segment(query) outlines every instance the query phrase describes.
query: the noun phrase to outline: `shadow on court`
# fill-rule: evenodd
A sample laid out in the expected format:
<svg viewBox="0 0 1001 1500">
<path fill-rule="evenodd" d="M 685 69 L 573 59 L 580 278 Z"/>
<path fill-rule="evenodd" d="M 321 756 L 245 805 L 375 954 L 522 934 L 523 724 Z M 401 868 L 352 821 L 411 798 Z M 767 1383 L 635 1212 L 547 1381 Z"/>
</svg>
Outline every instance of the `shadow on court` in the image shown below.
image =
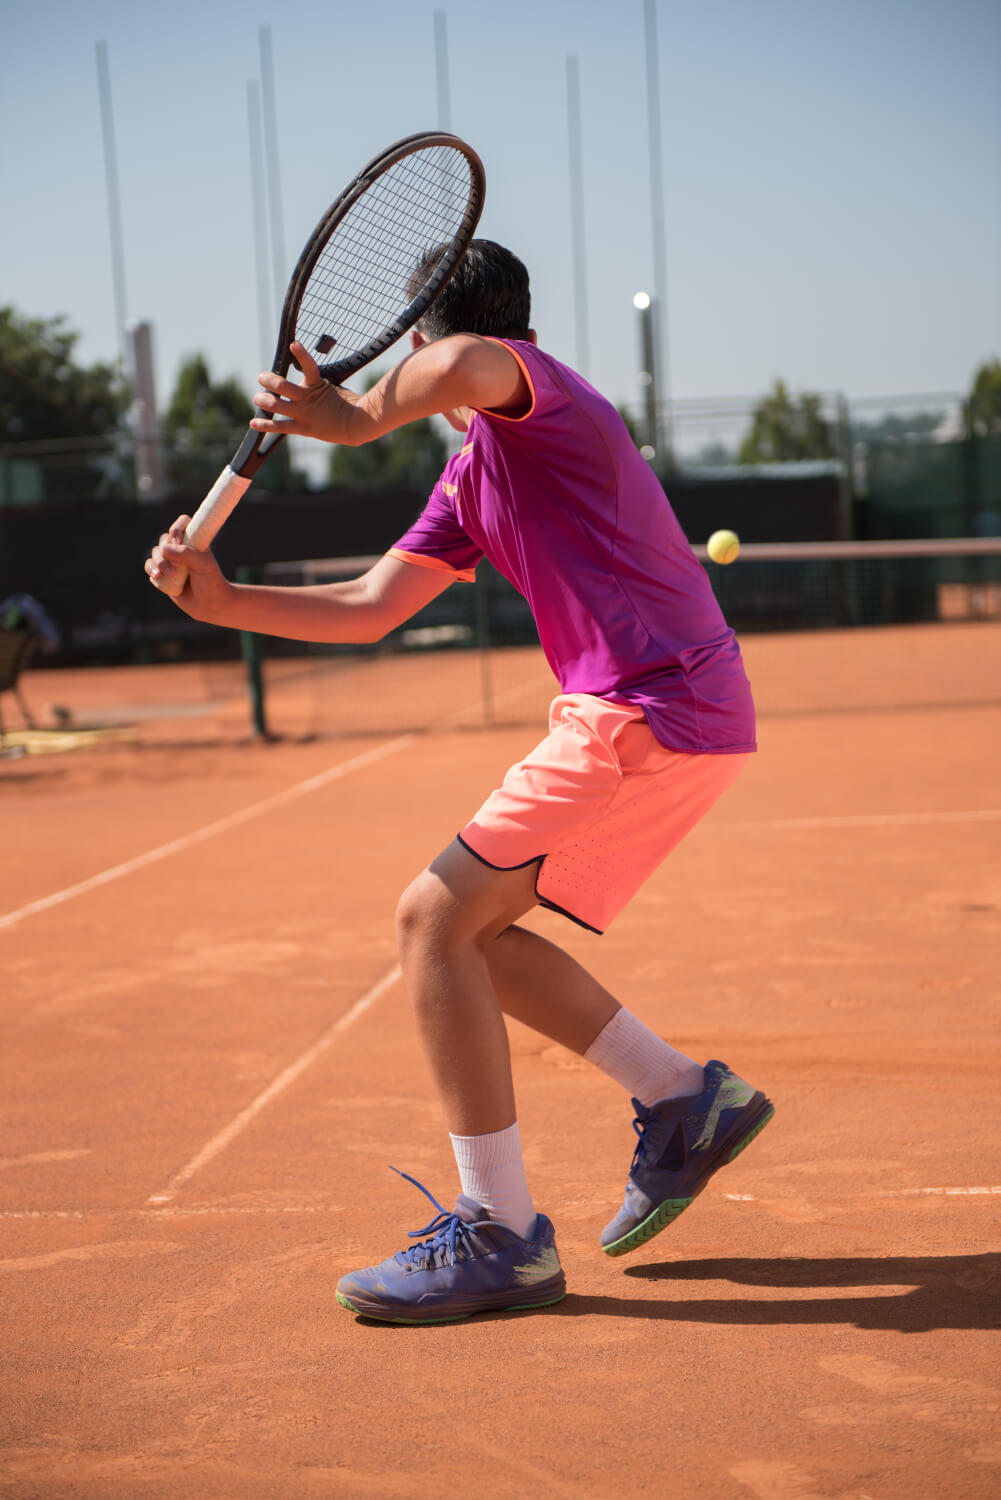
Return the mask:
<svg viewBox="0 0 1001 1500">
<path fill-rule="evenodd" d="M 656 1300 L 568 1293 L 561 1302 L 534 1312 L 516 1311 L 479 1315 L 475 1321 L 522 1320 L 531 1316 L 614 1317 L 738 1326 L 775 1325 L 850 1325 L 860 1329 L 920 1333 L 940 1329 L 973 1330 L 1001 1328 L 1001 1252 L 976 1255 L 939 1257 L 720 1259 L 658 1263 L 623 1268 L 628 1278 L 673 1284 L 728 1281 L 738 1285 L 839 1291 L 855 1287 L 873 1288 L 870 1295 L 752 1299 L 711 1298 Z M 387 1331 L 428 1326 L 381 1323 L 359 1315 L 358 1324 Z"/>
<path fill-rule="evenodd" d="M 570 1295 L 553 1312 L 582 1315 L 626 1316 L 727 1325 L 787 1324 L 845 1324 L 864 1329 L 922 1333 L 938 1329 L 993 1329 L 1001 1327 L 1001 1253 L 976 1255 L 833 1258 L 730 1258 L 657 1263 L 625 1267 L 625 1275 L 631 1279 L 667 1283 L 676 1288 L 702 1282 L 730 1282 L 739 1286 L 820 1289 L 835 1292 L 860 1286 L 873 1289 L 861 1297 L 710 1298 L 630 1301 L 612 1296 L 590 1297 Z"/>
</svg>

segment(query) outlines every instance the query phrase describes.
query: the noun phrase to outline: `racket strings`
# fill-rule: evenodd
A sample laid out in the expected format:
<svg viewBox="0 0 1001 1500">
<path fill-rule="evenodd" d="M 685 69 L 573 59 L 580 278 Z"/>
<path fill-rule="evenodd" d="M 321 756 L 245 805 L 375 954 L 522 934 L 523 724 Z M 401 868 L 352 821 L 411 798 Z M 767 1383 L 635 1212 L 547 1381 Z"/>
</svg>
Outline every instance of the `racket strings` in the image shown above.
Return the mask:
<svg viewBox="0 0 1001 1500">
<path fill-rule="evenodd" d="M 360 354 L 383 335 L 387 344 L 399 335 L 392 330 L 410 304 L 406 289 L 414 270 L 428 251 L 451 248 L 470 210 L 473 185 L 472 171 L 463 153 L 452 147 L 428 147 L 398 161 L 371 184 L 333 229 L 309 276 L 296 317 L 295 336 L 313 351 L 327 339 L 335 340 L 328 357 L 338 365 Z M 427 295 L 445 273 L 446 267 L 436 265 L 427 276 Z"/>
</svg>

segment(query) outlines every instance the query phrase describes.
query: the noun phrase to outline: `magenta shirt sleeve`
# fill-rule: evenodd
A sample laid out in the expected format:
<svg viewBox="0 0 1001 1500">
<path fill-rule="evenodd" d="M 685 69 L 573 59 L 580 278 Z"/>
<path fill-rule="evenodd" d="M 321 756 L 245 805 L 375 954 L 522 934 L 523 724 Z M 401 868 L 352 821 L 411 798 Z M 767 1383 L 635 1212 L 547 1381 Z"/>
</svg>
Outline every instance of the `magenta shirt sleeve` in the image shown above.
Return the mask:
<svg viewBox="0 0 1001 1500">
<path fill-rule="evenodd" d="M 481 548 L 469 537 L 463 528 L 456 510 L 457 484 L 449 479 L 449 467 L 433 491 L 420 517 L 390 551 L 390 555 L 424 566 L 447 570 L 463 581 L 472 581 L 475 576 L 475 567 L 483 555 Z"/>
</svg>

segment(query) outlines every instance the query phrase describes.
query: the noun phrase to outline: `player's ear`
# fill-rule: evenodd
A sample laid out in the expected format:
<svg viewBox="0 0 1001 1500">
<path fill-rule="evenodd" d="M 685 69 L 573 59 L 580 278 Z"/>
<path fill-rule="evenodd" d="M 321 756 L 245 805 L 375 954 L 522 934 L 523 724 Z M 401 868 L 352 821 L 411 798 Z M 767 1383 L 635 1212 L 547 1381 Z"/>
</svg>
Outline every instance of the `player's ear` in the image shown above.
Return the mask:
<svg viewBox="0 0 1001 1500">
<path fill-rule="evenodd" d="M 429 342 L 425 335 L 416 328 L 411 328 L 409 335 L 410 343 L 412 351 L 415 351 Z"/>
</svg>

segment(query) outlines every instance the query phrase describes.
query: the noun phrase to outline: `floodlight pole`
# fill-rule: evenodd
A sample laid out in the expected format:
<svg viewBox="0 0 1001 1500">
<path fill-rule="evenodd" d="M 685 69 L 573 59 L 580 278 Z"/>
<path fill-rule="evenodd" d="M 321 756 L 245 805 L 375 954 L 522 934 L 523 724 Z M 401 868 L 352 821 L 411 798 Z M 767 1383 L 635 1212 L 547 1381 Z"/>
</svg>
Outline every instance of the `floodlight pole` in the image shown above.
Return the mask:
<svg viewBox="0 0 1001 1500">
<path fill-rule="evenodd" d="M 267 368 L 272 359 L 274 343 L 272 316 L 272 304 L 268 286 L 268 245 L 264 155 L 260 90 L 257 80 L 248 80 L 247 91 L 251 199 L 257 294 L 259 353 L 263 368 Z"/>
<path fill-rule="evenodd" d="M 589 350 L 587 308 L 587 290 L 582 157 L 580 91 L 578 58 L 570 54 L 567 58 L 567 94 L 572 257 L 573 270 L 576 338 L 576 365 L 580 373 L 586 377 L 589 372 Z"/>
<path fill-rule="evenodd" d="M 447 20 L 445 11 L 436 11 L 433 17 L 436 72 L 438 129 L 444 131 L 451 132 L 451 111 L 447 32 Z"/>
<path fill-rule="evenodd" d="M 653 300 L 647 292 L 637 292 L 633 298 L 633 305 L 637 311 L 639 320 L 641 367 L 639 381 L 643 391 L 645 414 L 645 442 L 642 455 L 652 462 L 659 452 L 657 362 L 654 308 Z"/>
<path fill-rule="evenodd" d="M 273 58 L 270 26 L 264 25 L 259 28 L 259 43 L 261 78 L 261 96 L 263 111 L 264 140 L 270 213 L 271 241 L 276 306 L 282 306 L 289 270 L 285 255 L 284 235 Z"/>
<path fill-rule="evenodd" d="M 659 85 L 659 65 L 656 20 L 656 0 L 645 0 L 645 24 L 651 219 L 653 244 L 654 300 L 656 307 L 656 319 L 653 330 L 660 395 L 658 411 L 658 436 L 664 440 L 653 444 L 670 461 L 673 445 L 668 348 L 666 247 Z"/>
<path fill-rule="evenodd" d="M 102 41 L 96 44 L 97 67 L 110 235 L 112 281 L 116 330 L 116 341 L 125 374 L 131 387 L 133 380 L 127 331 L 127 307 L 122 224 L 107 44 Z"/>
</svg>

